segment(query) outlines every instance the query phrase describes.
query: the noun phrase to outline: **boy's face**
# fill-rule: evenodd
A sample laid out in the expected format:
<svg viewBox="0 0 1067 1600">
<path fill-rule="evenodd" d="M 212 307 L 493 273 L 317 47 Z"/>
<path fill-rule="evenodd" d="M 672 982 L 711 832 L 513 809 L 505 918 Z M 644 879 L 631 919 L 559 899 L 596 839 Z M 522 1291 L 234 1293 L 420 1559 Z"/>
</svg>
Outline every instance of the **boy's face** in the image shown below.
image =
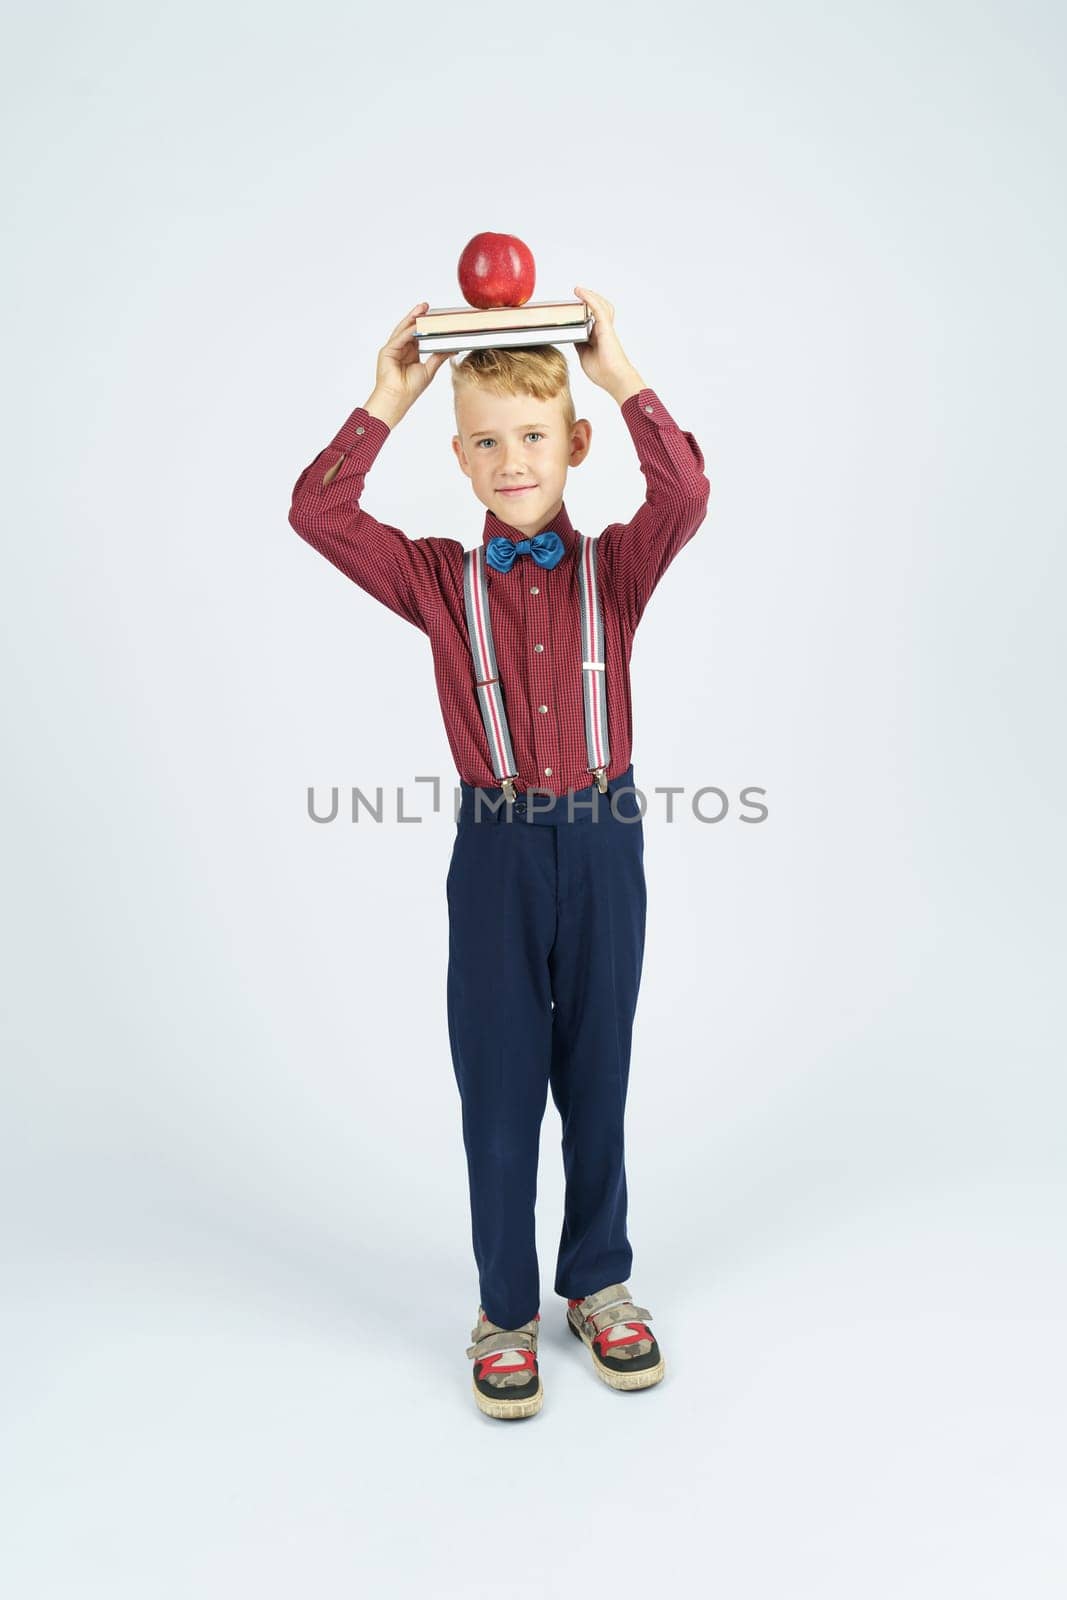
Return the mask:
<svg viewBox="0 0 1067 1600">
<path fill-rule="evenodd" d="M 456 419 L 459 432 L 452 439 L 453 450 L 478 499 L 501 520 L 529 537 L 547 527 L 561 508 L 567 470 L 583 461 L 590 448 L 591 423 L 580 418 L 568 429 L 565 423 L 562 397 L 541 401 L 529 395 L 494 395 L 466 383 L 456 390 Z"/>
</svg>

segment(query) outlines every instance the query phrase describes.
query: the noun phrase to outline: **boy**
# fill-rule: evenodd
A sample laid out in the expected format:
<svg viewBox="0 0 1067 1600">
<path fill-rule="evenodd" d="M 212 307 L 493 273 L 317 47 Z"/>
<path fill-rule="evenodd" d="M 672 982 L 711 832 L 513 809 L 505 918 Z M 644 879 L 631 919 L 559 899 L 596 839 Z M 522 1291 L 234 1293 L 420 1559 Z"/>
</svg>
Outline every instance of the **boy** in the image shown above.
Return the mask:
<svg viewBox="0 0 1067 1600">
<path fill-rule="evenodd" d="M 646 907 L 642 823 L 633 781 L 629 663 L 634 631 L 659 577 L 704 521 L 710 488 L 698 442 L 676 424 L 621 349 L 609 301 L 575 286 L 594 321 L 588 342 L 575 345 L 583 372 L 619 403 L 646 480 L 646 500 L 629 523 L 609 525 L 595 541 L 573 529 L 562 498 L 566 474 L 589 454 L 592 425 L 575 417 L 565 358 L 556 346 L 468 351 L 452 368 L 456 459 L 486 511 L 480 548 L 442 537 L 410 538 L 360 507 L 365 477 L 385 440 L 446 359 L 442 352 L 419 362 L 413 324 L 425 301 L 400 321 L 379 353 L 374 391 L 298 477 L 288 518 L 295 531 L 361 587 L 429 635 L 445 729 L 460 778 L 460 811 L 446 884 L 449 918 L 447 1001 L 450 1048 L 459 1092 L 481 1303 L 468 1349 L 475 1402 L 490 1417 L 523 1418 L 541 1409 L 543 1390 L 537 1362 L 539 1283 L 534 1217 L 539 1136 L 549 1085 L 561 1116 L 566 1208 L 553 1286 L 567 1301 L 567 1326 L 589 1349 L 597 1375 L 622 1392 L 660 1381 L 665 1365 L 646 1310 L 631 1300 L 623 1124 L 634 1016 L 643 957 Z"/>
</svg>

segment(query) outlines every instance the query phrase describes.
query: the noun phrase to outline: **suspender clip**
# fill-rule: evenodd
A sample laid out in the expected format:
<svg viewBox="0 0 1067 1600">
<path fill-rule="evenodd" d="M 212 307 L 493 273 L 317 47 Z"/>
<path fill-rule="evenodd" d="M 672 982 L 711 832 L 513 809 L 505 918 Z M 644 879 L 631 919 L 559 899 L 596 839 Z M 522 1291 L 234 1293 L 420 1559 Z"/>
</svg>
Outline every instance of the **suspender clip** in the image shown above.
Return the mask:
<svg viewBox="0 0 1067 1600">
<path fill-rule="evenodd" d="M 608 786 L 605 767 L 601 766 L 595 769 L 595 774 L 597 786 L 600 793 L 606 793 Z"/>
<path fill-rule="evenodd" d="M 502 788 L 507 801 L 511 803 L 515 803 L 516 795 L 514 778 L 507 777 L 502 780 Z"/>
</svg>

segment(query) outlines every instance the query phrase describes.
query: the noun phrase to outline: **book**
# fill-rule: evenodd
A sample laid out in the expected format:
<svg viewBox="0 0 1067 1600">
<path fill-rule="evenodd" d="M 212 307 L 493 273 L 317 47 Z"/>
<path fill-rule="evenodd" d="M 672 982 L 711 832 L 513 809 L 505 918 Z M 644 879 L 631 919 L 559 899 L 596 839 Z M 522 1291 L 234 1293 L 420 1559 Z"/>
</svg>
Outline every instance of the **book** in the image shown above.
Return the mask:
<svg viewBox="0 0 1067 1600">
<path fill-rule="evenodd" d="M 541 326 L 559 327 L 587 322 L 585 302 L 578 300 L 527 302 L 521 305 L 479 308 L 470 305 L 432 308 L 415 319 L 416 335 L 460 332 L 479 332 L 490 329 Z"/>
<path fill-rule="evenodd" d="M 420 335 L 416 332 L 416 344 L 419 355 L 435 351 L 457 351 L 487 348 L 513 348 L 546 344 L 581 343 L 589 339 L 593 323 L 591 316 L 582 322 L 562 325 L 538 325 L 526 327 L 504 327 L 475 332 L 462 330 Z"/>
</svg>

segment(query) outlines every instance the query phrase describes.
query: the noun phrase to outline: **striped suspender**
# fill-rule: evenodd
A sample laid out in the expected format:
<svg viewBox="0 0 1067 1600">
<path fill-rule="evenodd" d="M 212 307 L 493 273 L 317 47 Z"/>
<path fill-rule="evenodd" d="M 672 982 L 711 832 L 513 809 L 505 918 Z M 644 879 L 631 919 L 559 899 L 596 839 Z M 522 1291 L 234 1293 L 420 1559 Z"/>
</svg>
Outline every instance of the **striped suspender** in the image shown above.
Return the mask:
<svg viewBox="0 0 1067 1600">
<path fill-rule="evenodd" d="M 604 634 L 597 582 L 598 551 L 593 537 L 579 535 L 579 557 L 582 640 L 582 673 L 588 767 L 594 773 L 599 790 L 607 792 L 606 768 L 610 761 L 606 689 L 606 667 L 604 657 Z"/>
<path fill-rule="evenodd" d="M 475 673 L 476 691 L 488 742 L 493 770 L 510 802 L 515 799 L 514 780 L 517 773 L 501 691 L 490 620 L 483 548 L 464 551 L 464 594 L 467 626 Z"/>
<path fill-rule="evenodd" d="M 464 552 L 464 601 L 469 640 L 475 672 L 475 685 L 493 769 L 509 801 L 515 798 L 514 779 L 518 777 L 504 705 L 491 628 L 483 546 Z M 600 792 L 607 792 L 606 770 L 610 762 L 608 731 L 603 625 L 597 583 L 597 557 L 594 538 L 578 534 L 578 546 L 581 607 L 583 704 L 588 762 Z"/>
</svg>

